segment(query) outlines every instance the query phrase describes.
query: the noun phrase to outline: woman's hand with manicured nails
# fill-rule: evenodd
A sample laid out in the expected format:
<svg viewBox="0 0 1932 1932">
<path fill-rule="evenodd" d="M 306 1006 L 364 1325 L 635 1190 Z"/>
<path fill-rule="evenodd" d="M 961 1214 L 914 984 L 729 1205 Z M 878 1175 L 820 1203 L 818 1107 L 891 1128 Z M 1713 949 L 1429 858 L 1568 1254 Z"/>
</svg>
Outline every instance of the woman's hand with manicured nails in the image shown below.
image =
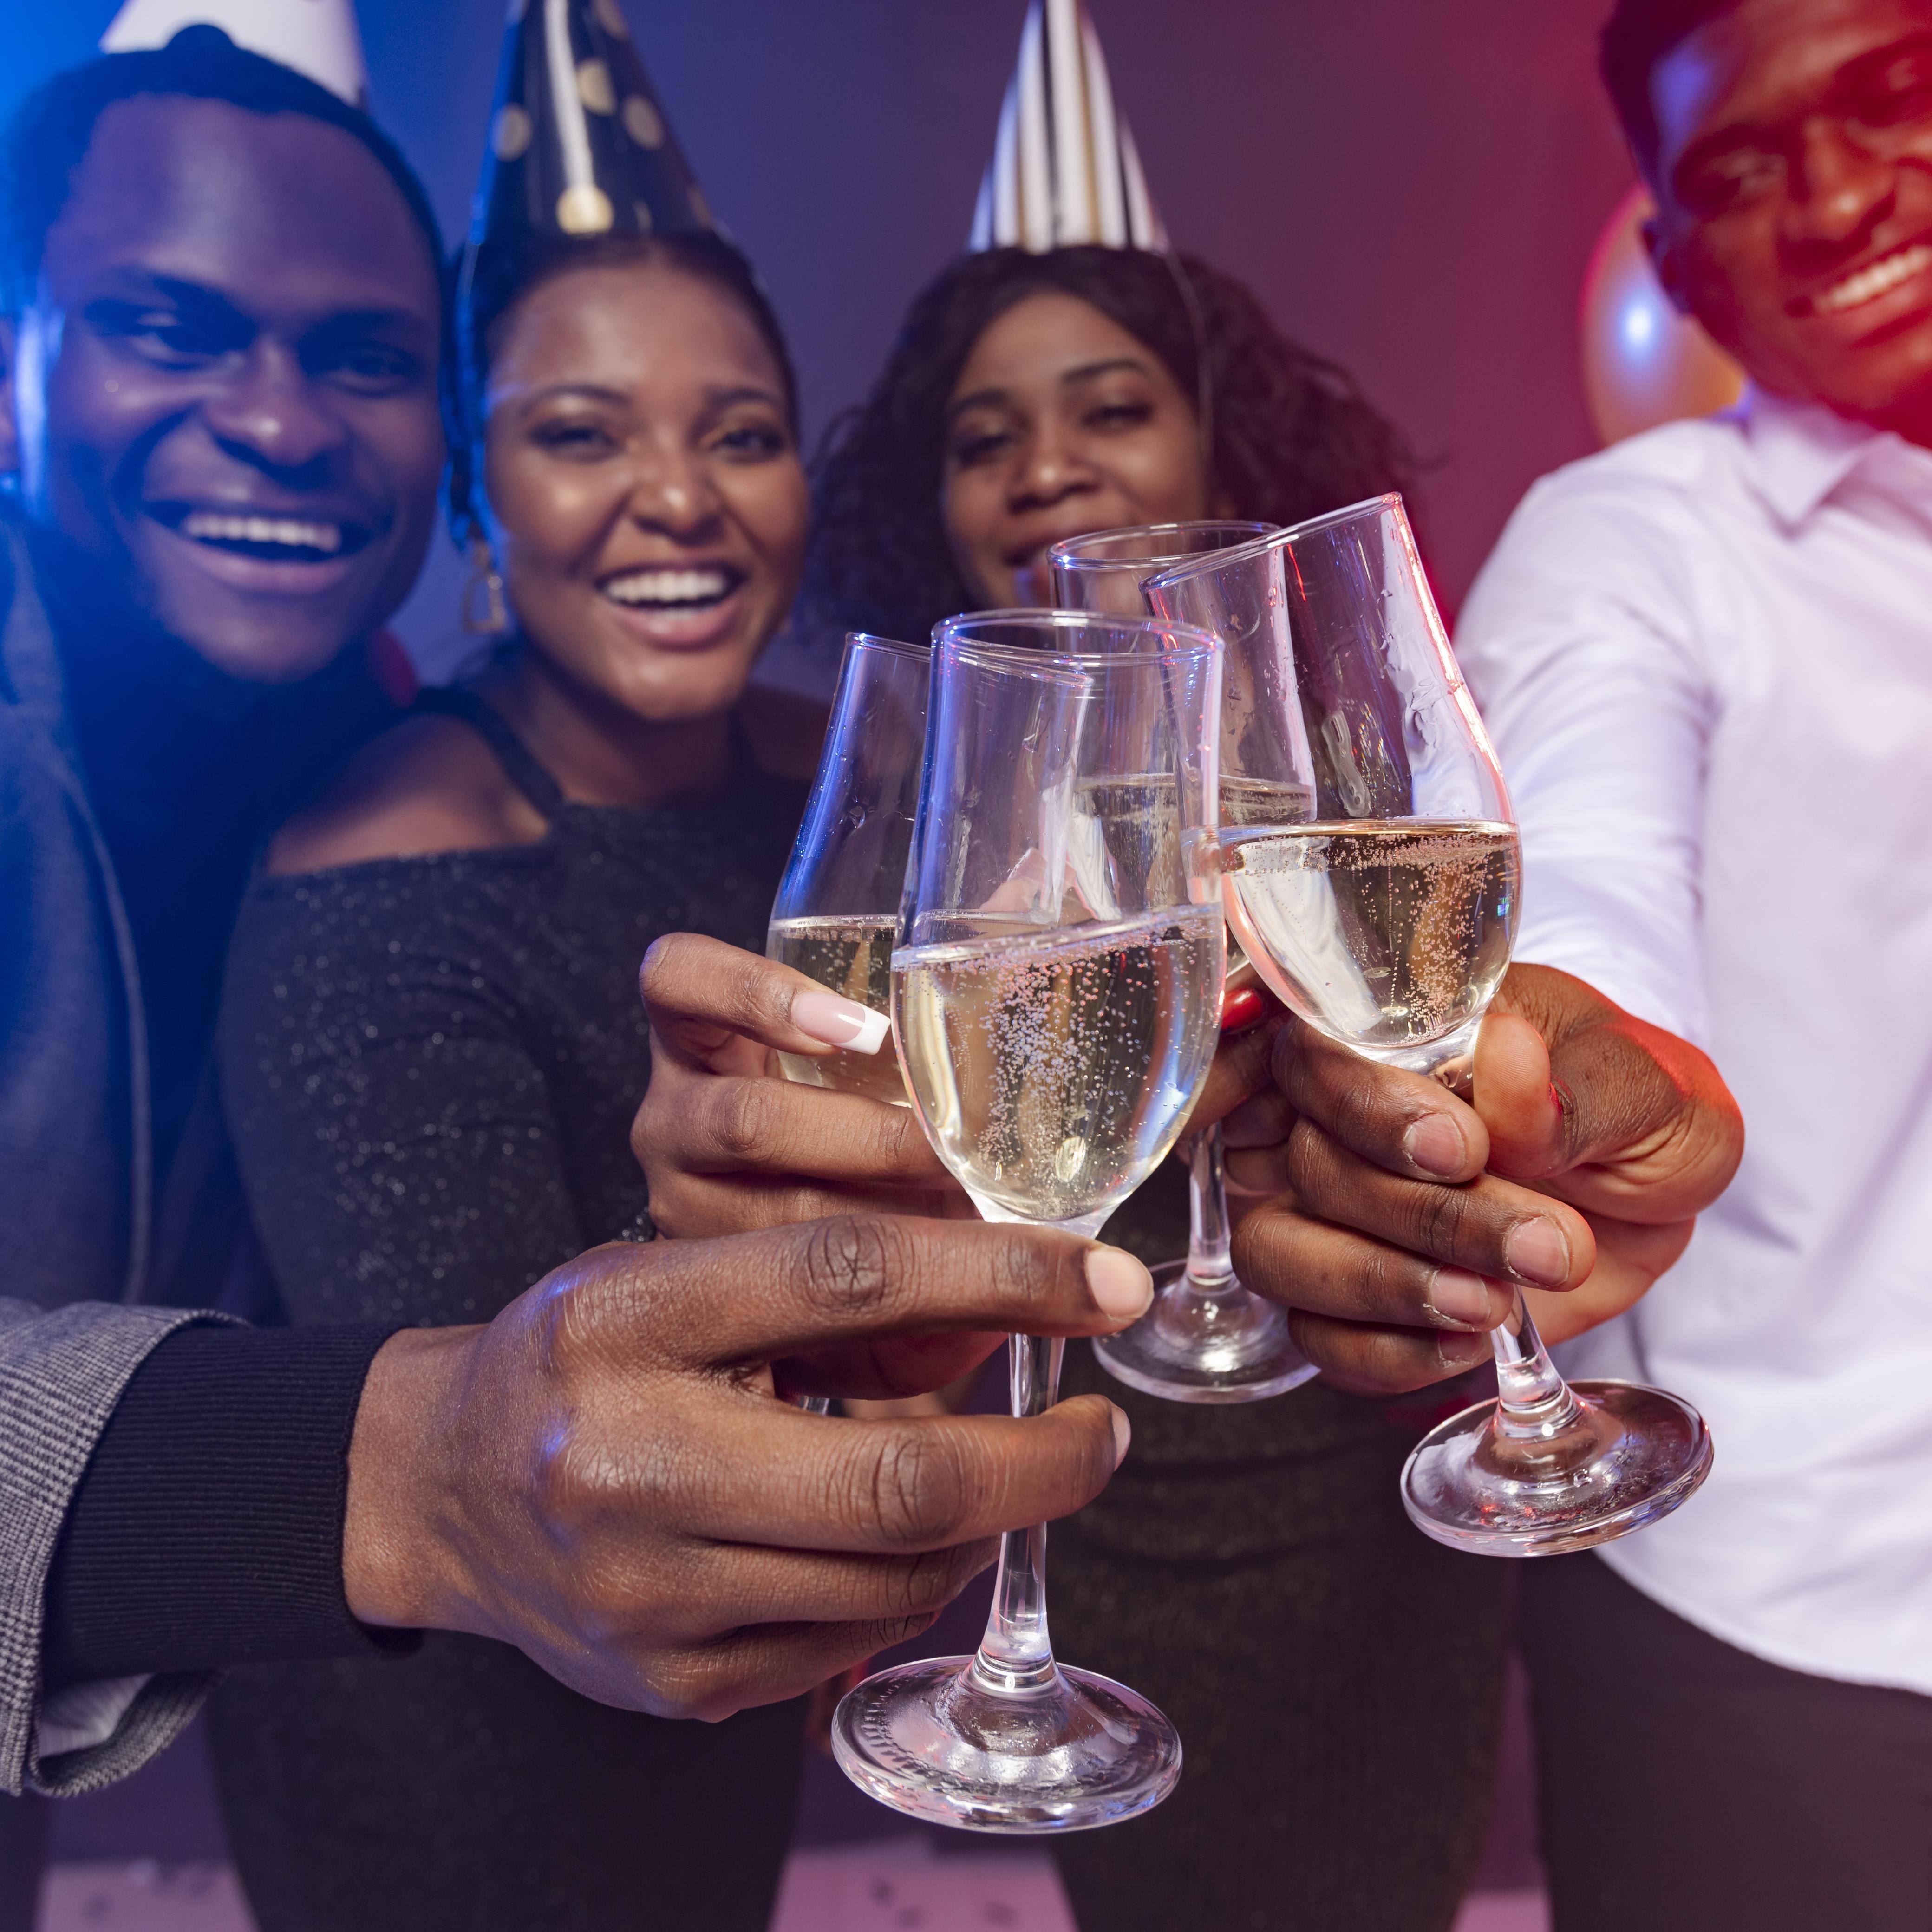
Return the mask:
<svg viewBox="0 0 1932 1932">
<path fill-rule="evenodd" d="M 1114 1333 L 1150 1305 L 1148 1270 L 1126 1253 L 1047 1228 L 843 1217 L 719 1240 L 611 1244 L 578 1258 L 530 1289 L 486 1327 L 403 1331 L 378 1352 L 365 1388 L 350 1448 L 343 1572 L 350 1609 L 365 1623 L 460 1630 L 512 1642 L 563 1683 L 602 1702 L 664 1715 L 711 1718 L 793 1695 L 922 1629 L 994 1554 L 1000 1534 L 1070 1514 L 1102 1490 L 1127 1448 L 1127 1418 L 1099 1396 L 1076 1396 L 1040 1415 L 857 1422 L 806 1414 L 784 1391 L 891 1398 L 930 1390 L 972 1366 L 1009 1330 L 1066 1336 Z"/>
<path fill-rule="evenodd" d="M 649 1183 L 652 1221 L 672 1238 L 718 1234 L 856 1210 L 971 1219 L 976 1210 L 934 1155 L 912 1109 L 778 1078 L 774 1052 L 821 1057 L 836 1050 L 893 1052 L 884 1017 L 832 993 L 791 968 L 704 936 L 679 933 L 657 940 L 642 963 L 640 989 L 652 1028 L 652 1082 L 633 1125 L 632 1147 Z M 1270 1049 L 1284 1017 L 1270 1003 L 1225 1037 L 1190 1128 L 1210 1124 L 1269 1084 Z"/>
<path fill-rule="evenodd" d="M 732 1233 L 854 1210 L 973 1219 L 971 1204 L 937 1158 L 910 1108 L 784 1079 L 777 1072 L 776 1051 L 818 1058 L 837 1050 L 892 1053 L 889 1020 L 785 966 L 704 936 L 676 933 L 657 940 L 643 961 L 639 987 L 652 1029 L 652 1079 L 632 1130 L 632 1148 L 647 1179 L 653 1222 L 672 1238 Z"/>
<path fill-rule="evenodd" d="M 1550 968 L 1520 964 L 1509 971 L 1478 1036 L 1471 1103 L 1424 1076 L 1369 1062 L 1297 1020 L 1282 1028 L 1274 1045 L 1275 1100 L 1253 1102 L 1230 1126 L 1230 1140 L 1264 1138 L 1290 1121 L 1284 1140 L 1229 1160 L 1244 1190 L 1272 1193 L 1238 1228 L 1234 1258 L 1245 1282 L 1289 1308 L 1297 1343 L 1340 1385 L 1366 1393 L 1400 1392 L 1450 1376 L 1490 1358 L 1488 1331 L 1503 1319 L 1520 1286 L 1546 1340 L 1564 1340 L 1628 1310 L 1683 1252 L 1698 1214 L 1724 1191 L 1742 1157 L 1744 1126 L 1736 1104 L 1708 1058 L 1685 1042 L 1623 1011 L 1582 981 Z"/>
</svg>

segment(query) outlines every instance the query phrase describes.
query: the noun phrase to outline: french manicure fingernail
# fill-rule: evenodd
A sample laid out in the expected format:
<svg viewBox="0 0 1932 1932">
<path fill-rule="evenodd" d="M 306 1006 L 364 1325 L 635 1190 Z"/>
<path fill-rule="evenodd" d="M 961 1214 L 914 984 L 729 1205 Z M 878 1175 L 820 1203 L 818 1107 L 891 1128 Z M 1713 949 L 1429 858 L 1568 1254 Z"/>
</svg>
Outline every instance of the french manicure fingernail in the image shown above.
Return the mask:
<svg viewBox="0 0 1932 1932">
<path fill-rule="evenodd" d="M 1445 1368 L 1460 1370 L 1491 1358 L 1493 1348 L 1486 1336 L 1445 1332 L 1436 1339 L 1439 1361 Z"/>
<path fill-rule="evenodd" d="M 1094 1300 L 1106 1315 L 1123 1322 L 1137 1318 L 1150 1306 L 1153 1298 L 1152 1275 L 1136 1257 L 1122 1250 L 1102 1246 L 1090 1249 L 1085 1259 L 1086 1275 Z"/>
<path fill-rule="evenodd" d="M 1504 1255 L 1508 1265 L 1518 1280 L 1534 1286 L 1554 1286 L 1563 1282 L 1569 1273 L 1570 1258 L 1568 1244 L 1555 1222 L 1539 1216 L 1517 1222 L 1504 1239 Z"/>
<path fill-rule="evenodd" d="M 1460 1173 L 1466 1161 L 1466 1148 L 1461 1130 L 1451 1118 L 1438 1112 L 1421 1115 L 1409 1126 L 1402 1138 L 1403 1153 L 1412 1166 L 1420 1172 L 1446 1179 Z"/>
<path fill-rule="evenodd" d="M 1487 1329 L 1491 1324 L 1490 1299 L 1487 1285 L 1481 1277 L 1469 1271 L 1451 1268 L 1438 1268 L 1432 1274 L 1425 1297 L 1424 1306 L 1432 1317 L 1445 1325 L 1460 1329 Z"/>
<path fill-rule="evenodd" d="M 876 1054 L 890 1034 L 890 1017 L 828 991 L 812 988 L 795 995 L 790 1008 L 790 1021 L 799 1030 L 825 1044 L 868 1055 Z"/>
<path fill-rule="evenodd" d="M 1132 1430 L 1130 1419 L 1122 1410 L 1117 1407 L 1113 1409 L 1112 1420 L 1116 1450 L 1115 1466 L 1117 1469 L 1124 1462 L 1131 1442 Z"/>
</svg>

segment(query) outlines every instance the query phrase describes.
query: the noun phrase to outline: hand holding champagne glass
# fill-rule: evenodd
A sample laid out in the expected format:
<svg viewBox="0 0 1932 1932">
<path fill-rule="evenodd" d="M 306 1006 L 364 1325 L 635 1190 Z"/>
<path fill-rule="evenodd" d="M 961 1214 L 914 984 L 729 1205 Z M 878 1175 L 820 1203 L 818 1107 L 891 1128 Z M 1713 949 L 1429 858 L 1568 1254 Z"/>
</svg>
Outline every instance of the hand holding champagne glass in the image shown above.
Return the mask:
<svg viewBox="0 0 1932 1932">
<path fill-rule="evenodd" d="M 778 1052 L 785 1078 L 902 1106 L 908 1103 L 896 1057 L 881 1051 L 889 1026 L 890 962 L 910 834 L 924 730 L 928 650 L 855 632 L 848 635 L 818 771 L 770 919 L 766 954 L 869 1010 L 880 1024 L 850 1047 L 823 1057 Z M 813 1414 L 830 1413 L 828 1400 L 812 1396 L 800 1405 Z"/>
<path fill-rule="evenodd" d="M 1094 1232 L 1171 1150 L 1206 1080 L 1216 1042 L 1224 939 L 1214 877 L 1220 650 L 1212 638 L 1178 626 L 1043 611 L 952 619 L 937 632 L 922 788 L 892 974 L 895 1027 L 908 1090 L 932 1144 L 987 1218 Z M 839 1763 L 873 1797 L 912 1815 L 996 1832 L 1070 1830 L 1115 1822 L 1160 1802 L 1179 1774 L 1180 1742 L 1162 1715 L 1130 1689 L 1055 1662 L 1046 1624 L 1043 1525 L 1004 1538 L 993 1608 L 978 1654 L 904 1665 L 861 1684 L 838 1707 L 832 1738 Z M 1015 1336 L 1010 1341 L 1014 1414 L 1035 1415 L 1054 1402 L 1063 1343 Z"/>
<path fill-rule="evenodd" d="M 1234 932 L 1271 988 L 1311 1026 L 1368 1058 L 1466 1086 L 1478 1028 L 1509 962 L 1518 902 L 1520 849 L 1501 773 L 1436 614 L 1399 498 L 1388 496 L 1162 573 L 1147 586 L 1150 604 L 1172 621 L 1201 625 L 1230 640 L 1258 632 L 1291 638 L 1302 713 L 1298 751 L 1316 801 L 1312 819 L 1284 825 L 1230 827 L 1222 838 L 1223 889 Z M 1492 1333 L 1500 1396 L 1448 1420 L 1419 1443 L 1403 1472 L 1403 1499 L 1413 1521 L 1438 1541 L 1498 1555 L 1542 1555 L 1587 1546 L 1627 1534 L 1681 1504 L 1708 1473 L 1710 1438 L 1696 1411 L 1664 1391 L 1611 1381 L 1567 1385 L 1552 1366 L 1518 1292 L 1510 1316 Z"/>
</svg>

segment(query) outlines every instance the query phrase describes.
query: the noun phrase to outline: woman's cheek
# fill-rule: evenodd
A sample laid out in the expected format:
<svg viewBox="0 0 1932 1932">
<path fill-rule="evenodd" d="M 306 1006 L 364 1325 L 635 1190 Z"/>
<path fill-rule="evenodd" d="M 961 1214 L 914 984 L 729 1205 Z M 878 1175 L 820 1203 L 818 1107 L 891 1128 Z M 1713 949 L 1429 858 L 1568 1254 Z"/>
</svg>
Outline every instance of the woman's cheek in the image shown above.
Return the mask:
<svg viewBox="0 0 1932 1932">
<path fill-rule="evenodd" d="M 776 576 L 788 602 L 801 574 L 809 534 L 810 494 L 802 468 L 794 461 L 766 470 L 739 472 L 739 488 L 733 493 L 739 518 L 760 556 Z"/>
<path fill-rule="evenodd" d="M 961 576 L 978 608 L 1003 608 L 1012 601 L 1007 574 L 998 539 L 1003 506 L 1000 492 L 976 487 L 971 478 L 950 478 L 941 499 L 941 510 L 948 542 Z"/>
</svg>

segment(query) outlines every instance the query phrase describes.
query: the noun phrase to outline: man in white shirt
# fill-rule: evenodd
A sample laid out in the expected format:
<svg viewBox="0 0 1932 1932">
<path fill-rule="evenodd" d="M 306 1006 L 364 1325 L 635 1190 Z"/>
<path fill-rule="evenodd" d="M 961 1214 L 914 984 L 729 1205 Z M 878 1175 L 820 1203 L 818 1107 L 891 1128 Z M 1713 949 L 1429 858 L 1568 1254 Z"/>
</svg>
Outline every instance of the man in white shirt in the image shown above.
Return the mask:
<svg viewBox="0 0 1932 1932">
<path fill-rule="evenodd" d="M 1658 207 L 1651 245 L 1666 287 L 1750 373 L 1754 388 L 1737 414 L 1660 429 L 1545 478 L 1517 511 L 1462 614 L 1458 652 L 1501 749 L 1525 836 L 1523 959 L 1563 968 L 1710 1052 L 1742 1106 L 1748 1140 L 1738 1178 L 1651 1296 L 1566 1352 L 1574 1372 L 1633 1375 L 1686 1396 L 1708 1419 L 1718 1454 L 1706 1489 L 1676 1516 L 1600 1552 L 1528 1566 L 1524 1629 L 1535 1688 L 1547 1858 L 1559 1928 L 1922 1927 L 1932 1922 L 1932 1274 L 1924 1230 L 1932 1192 L 1932 0 L 1622 0 L 1604 35 L 1604 75 Z"/>
</svg>

